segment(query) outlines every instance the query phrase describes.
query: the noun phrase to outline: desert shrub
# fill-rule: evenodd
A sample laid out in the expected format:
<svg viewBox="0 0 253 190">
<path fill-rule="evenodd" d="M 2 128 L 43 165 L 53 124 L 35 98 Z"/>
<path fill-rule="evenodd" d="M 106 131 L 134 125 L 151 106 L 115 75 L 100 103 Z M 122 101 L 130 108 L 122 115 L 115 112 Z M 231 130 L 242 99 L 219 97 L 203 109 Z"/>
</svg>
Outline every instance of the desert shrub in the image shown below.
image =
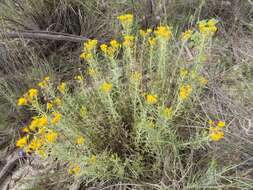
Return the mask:
<svg viewBox="0 0 253 190">
<path fill-rule="evenodd" d="M 52 158 L 57 158 L 59 162 L 67 164 L 67 169 L 63 168 L 68 175 L 87 182 L 105 180 L 120 180 L 124 181 L 133 180 L 138 180 L 158 182 L 164 174 L 171 176 L 171 180 L 185 179 L 176 186 L 182 187 L 187 183 L 192 184 L 201 179 L 201 174 L 209 175 L 211 168 L 201 164 L 205 159 L 201 157 L 197 159 L 195 157 L 211 140 L 218 141 L 224 137 L 225 122 L 219 116 L 201 112 L 199 103 L 206 89 L 208 81 L 204 71 L 206 61 L 210 54 L 213 34 L 217 31 L 215 19 L 201 21 L 196 28 L 185 31 L 178 40 L 174 37 L 172 28 L 166 25 L 159 26 L 155 29 L 137 30 L 132 15 L 128 14 L 117 17 L 123 27 L 121 39 L 112 39 L 109 44 L 101 44 L 98 49 L 98 40 L 90 39 L 85 43 L 80 57 L 87 66 L 87 71 L 79 73 L 74 79 L 56 84 L 47 76 L 18 100 L 18 105 L 34 111 L 35 115 L 28 126 L 23 126 L 21 138 L 15 144 L 27 154 L 38 155 L 41 159 Z M 194 173 L 194 177 L 184 178 L 187 169 Z M 193 55 L 189 50 L 189 46 L 195 51 Z"/>
</svg>

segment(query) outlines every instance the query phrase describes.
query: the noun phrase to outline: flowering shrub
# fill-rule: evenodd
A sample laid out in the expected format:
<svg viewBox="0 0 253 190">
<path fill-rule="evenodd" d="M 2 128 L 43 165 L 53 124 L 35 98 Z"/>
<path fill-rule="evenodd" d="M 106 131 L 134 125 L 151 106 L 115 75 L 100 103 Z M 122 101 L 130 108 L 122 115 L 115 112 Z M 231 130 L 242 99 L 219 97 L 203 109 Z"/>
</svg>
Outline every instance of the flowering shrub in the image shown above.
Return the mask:
<svg viewBox="0 0 253 190">
<path fill-rule="evenodd" d="M 209 136 L 205 127 L 208 125 L 206 121 L 200 130 L 183 139 L 177 124 L 185 120 L 184 116 L 188 113 L 191 107 L 195 107 L 208 82 L 203 71 L 206 59 L 209 55 L 209 49 L 212 38 L 217 29 L 215 19 L 199 22 L 197 29 L 188 30 L 182 34 L 180 39 L 175 42 L 176 38 L 173 34 L 172 27 L 164 25 L 159 26 L 155 29 L 140 29 L 138 34 L 134 34 L 132 25 L 134 21 L 133 15 L 129 14 L 117 17 L 123 28 L 121 39 L 112 39 L 109 44 L 98 44 L 97 40 L 93 39 L 86 42 L 79 58 L 87 65 L 87 71 L 76 76 L 73 81 L 67 81 L 55 85 L 48 76 L 38 83 L 38 88 L 31 89 L 18 100 L 18 106 L 25 106 L 37 112 L 37 116 L 33 117 L 29 125 L 22 129 L 24 136 L 17 141 L 16 145 L 28 154 L 35 154 L 44 159 L 48 157 L 57 158 L 61 162 L 68 164 L 67 174 L 80 178 L 100 180 L 139 178 L 146 176 L 153 177 L 161 175 L 168 154 L 173 155 L 186 148 L 190 144 L 207 144 L 209 140 L 218 141 L 224 137 L 224 133 L 222 129 L 226 124 L 222 121 L 209 123 Z M 195 53 L 192 58 L 188 58 L 185 51 L 190 41 L 193 45 Z"/>
</svg>

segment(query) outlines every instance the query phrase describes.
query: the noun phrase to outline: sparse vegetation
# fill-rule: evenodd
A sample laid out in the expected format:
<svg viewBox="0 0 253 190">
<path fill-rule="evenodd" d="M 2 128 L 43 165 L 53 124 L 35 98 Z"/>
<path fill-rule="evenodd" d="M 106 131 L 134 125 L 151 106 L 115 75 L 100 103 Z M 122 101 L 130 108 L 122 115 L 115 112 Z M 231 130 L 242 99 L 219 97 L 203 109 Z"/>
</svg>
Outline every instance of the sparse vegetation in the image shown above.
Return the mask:
<svg viewBox="0 0 253 190">
<path fill-rule="evenodd" d="M 15 1 L 5 0 L 0 3 L 0 108 L 7 111 L 0 113 L 0 172 L 0 188 L 25 189 L 189 189 L 253 189 L 252 108 L 253 67 L 252 62 L 253 51 L 252 24 L 253 3 L 249 1 L 214 1 L 208 0 L 180 1 L 99 1 L 91 0 L 59 1 L 34 0 Z M 24 32 L 32 34 L 37 37 L 29 38 Z M 21 36 L 10 35 L 14 31 Z M 11 174 L 13 179 L 19 178 L 14 182 L 9 178 Z M 46 34 L 41 40 L 41 34 Z"/>
</svg>

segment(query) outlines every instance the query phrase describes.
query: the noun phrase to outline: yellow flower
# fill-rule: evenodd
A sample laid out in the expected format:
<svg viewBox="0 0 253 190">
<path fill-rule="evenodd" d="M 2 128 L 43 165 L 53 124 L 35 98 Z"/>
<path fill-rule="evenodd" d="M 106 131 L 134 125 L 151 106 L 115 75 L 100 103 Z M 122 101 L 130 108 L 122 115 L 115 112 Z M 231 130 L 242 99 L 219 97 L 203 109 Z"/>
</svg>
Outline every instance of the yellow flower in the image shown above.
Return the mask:
<svg viewBox="0 0 253 190">
<path fill-rule="evenodd" d="M 66 87 L 66 83 L 62 82 L 57 88 L 62 94 L 65 92 Z"/>
<path fill-rule="evenodd" d="M 181 69 L 180 72 L 180 76 L 183 78 L 187 76 L 188 72 L 188 70 L 186 69 Z"/>
<path fill-rule="evenodd" d="M 219 22 L 215 19 L 210 19 L 209 21 L 208 19 L 207 25 L 210 27 L 216 26 L 215 25 Z"/>
<path fill-rule="evenodd" d="M 105 93 L 109 93 L 112 89 L 112 84 L 107 82 L 104 82 L 101 87 L 102 91 Z"/>
<path fill-rule="evenodd" d="M 205 85 L 208 83 L 208 80 L 202 76 L 201 75 L 198 79 L 200 83 L 200 84 Z"/>
<path fill-rule="evenodd" d="M 148 33 L 145 31 L 141 29 L 139 31 L 140 35 L 144 38 L 148 36 Z"/>
<path fill-rule="evenodd" d="M 72 174 L 76 175 L 80 173 L 80 169 L 81 169 L 79 165 L 77 164 L 73 165 L 72 164 L 69 168 L 68 173 L 72 175 Z"/>
<path fill-rule="evenodd" d="M 96 39 L 91 39 L 93 40 L 89 39 L 85 44 L 84 42 L 84 53 L 85 51 L 89 52 L 93 51 L 96 47 L 98 42 Z"/>
<path fill-rule="evenodd" d="M 28 104 L 28 102 L 26 98 L 22 97 L 18 99 L 18 101 L 17 105 L 19 106 L 23 106 Z"/>
<path fill-rule="evenodd" d="M 92 155 L 90 159 L 89 158 L 89 162 L 92 164 L 95 164 L 97 160 L 97 157 L 94 155 Z"/>
<path fill-rule="evenodd" d="M 36 89 L 30 89 L 28 92 L 28 96 L 30 100 L 34 100 L 32 99 L 37 98 L 38 94 L 38 90 Z"/>
<path fill-rule="evenodd" d="M 29 128 L 27 127 L 25 127 L 21 130 L 25 133 L 29 133 Z"/>
<path fill-rule="evenodd" d="M 156 38 L 154 38 L 150 37 L 149 39 L 148 37 L 148 42 L 150 46 L 152 46 L 156 45 L 156 41 L 157 43 Z"/>
<path fill-rule="evenodd" d="M 35 131 L 39 124 L 39 120 L 36 116 L 34 119 L 33 117 L 33 121 L 32 119 L 30 126 L 29 124 L 29 128 L 31 131 Z"/>
<path fill-rule="evenodd" d="M 172 116 L 172 108 L 171 107 L 167 108 L 169 107 L 165 108 L 163 112 L 165 117 L 165 118 L 170 119 Z"/>
<path fill-rule="evenodd" d="M 105 54 L 107 54 L 108 46 L 106 44 L 102 44 L 100 47 L 101 51 Z"/>
<path fill-rule="evenodd" d="M 54 99 L 56 100 L 53 101 L 53 105 L 54 104 L 57 106 L 61 106 L 62 102 L 60 98 L 58 97 Z"/>
<path fill-rule="evenodd" d="M 135 71 L 132 75 L 132 79 L 137 82 L 141 80 L 142 76 L 143 75 L 139 72 Z"/>
<path fill-rule="evenodd" d="M 182 85 L 180 88 L 180 90 L 179 95 L 180 99 L 184 100 L 188 98 L 192 91 L 192 89 L 191 85 Z"/>
<path fill-rule="evenodd" d="M 126 15 L 121 15 L 117 17 L 120 22 L 123 26 L 123 27 L 127 27 L 127 28 L 131 26 L 133 22 L 133 15 L 131 14 L 124 14 Z"/>
<path fill-rule="evenodd" d="M 89 60 L 93 58 L 93 57 L 92 53 L 87 52 L 83 52 L 82 54 L 81 52 L 80 58 L 85 60 Z"/>
<path fill-rule="evenodd" d="M 21 148 L 22 148 L 27 145 L 28 141 L 28 136 L 27 136 L 20 138 L 16 143 L 16 147 Z"/>
<path fill-rule="evenodd" d="M 208 21 L 200 21 L 198 24 L 199 29 L 200 33 L 204 36 L 210 36 L 214 34 L 217 30 L 217 27 L 215 26 L 217 23 L 218 22 L 214 19 L 212 19 Z"/>
<path fill-rule="evenodd" d="M 111 47 L 115 49 L 116 51 L 120 46 L 119 42 L 115 40 L 111 40 L 110 43 Z"/>
<path fill-rule="evenodd" d="M 52 113 L 53 117 L 51 121 L 52 124 L 56 124 L 60 121 L 62 116 L 61 115 L 61 114 L 57 112 L 54 112 Z"/>
<path fill-rule="evenodd" d="M 214 141 L 218 141 L 222 139 L 224 136 L 224 132 L 217 128 L 212 127 L 211 126 L 209 130 L 210 132 L 209 137 Z"/>
<path fill-rule="evenodd" d="M 48 142 L 52 143 L 56 141 L 58 134 L 55 132 L 52 131 L 48 132 L 45 136 Z"/>
<path fill-rule="evenodd" d="M 126 47 L 132 47 L 134 44 L 134 36 L 130 35 L 126 35 L 122 37 L 124 38 L 123 45 Z"/>
<path fill-rule="evenodd" d="M 53 104 L 51 102 L 47 102 L 46 108 L 48 109 L 46 110 L 51 110 L 53 108 Z"/>
<path fill-rule="evenodd" d="M 156 36 L 161 38 L 165 40 L 169 40 L 172 36 L 171 28 L 167 26 L 160 26 L 154 31 L 156 32 L 154 32 Z"/>
<path fill-rule="evenodd" d="M 48 121 L 46 116 L 44 114 L 42 117 L 38 119 L 38 125 L 39 127 L 43 127 L 47 125 L 48 125 Z"/>
<path fill-rule="evenodd" d="M 157 99 L 157 95 L 152 94 L 148 94 L 146 97 L 147 103 L 151 105 L 156 104 L 158 100 Z"/>
<path fill-rule="evenodd" d="M 188 30 L 184 32 L 183 32 L 181 37 L 183 41 L 186 41 L 191 38 L 191 37 L 193 33 L 193 31 L 192 30 Z"/>
<path fill-rule="evenodd" d="M 49 82 L 49 77 L 48 76 L 46 77 L 40 82 L 38 84 L 39 87 L 42 88 L 42 89 L 47 87 Z"/>
<path fill-rule="evenodd" d="M 45 159 L 47 156 L 44 150 L 40 149 L 38 150 L 36 150 L 36 154 L 38 154 L 41 158 Z"/>
<path fill-rule="evenodd" d="M 219 121 L 217 124 L 218 129 L 219 128 L 223 128 L 225 126 L 225 122 L 223 121 Z"/>
<path fill-rule="evenodd" d="M 91 77 L 95 77 L 97 72 L 96 69 L 92 68 L 88 68 L 88 73 Z"/>
<path fill-rule="evenodd" d="M 84 79 L 82 75 L 78 75 L 74 77 L 75 80 L 79 82 L 82 82 Z"/>
<path fill-rule="evenodd" d="M 85 117 L 87 114 L 87 108 L 84 106 L 83 105 L 80 109 L 80 115 L 81 117 Z"/>
<path fill-rule="evenodd" d="M 28 146 L 25 151 L 28 153 L 29 153 L 38 149 L 43 145 L 43 141 L 41 139 L 36 138 L 32 139 L 32 140 Z"/>
<path fill-rule="evenodd" d="M 76 139 L 76 144 L 79 145 L 83 145 L 85 141 L 84 137 L 81 136 Z"/>
</svg>

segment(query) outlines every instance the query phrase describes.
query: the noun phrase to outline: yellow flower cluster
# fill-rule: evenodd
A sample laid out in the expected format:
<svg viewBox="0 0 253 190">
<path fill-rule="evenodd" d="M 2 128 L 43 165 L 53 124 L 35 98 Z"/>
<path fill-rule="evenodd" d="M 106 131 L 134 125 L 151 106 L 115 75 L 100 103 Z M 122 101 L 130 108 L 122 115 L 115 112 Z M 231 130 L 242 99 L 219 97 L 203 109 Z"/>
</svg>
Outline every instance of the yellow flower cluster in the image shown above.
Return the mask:
<svg viewBox="0 0 253 190">
<path fill-rule="evenodd" d="M 64 94 L 66 87 L 66 83 L 62 82 L 57 88 L 59 91 L 60 92 L 63 94 Z"/>
<path fill-rule="evenodd" d="M 133 22 L 133 15 L 131 14 L 123 14 L 125 15 L 121 15 L 117 17 L 120 22 L 121 23 L 123 27 L 127 28 L 131 27 L 131 26 Z"/>
<path fill-rule="evenodd" d="M 140 72 L 136 71 L 132 73 L 132 79 L 136 82 L 140 81 L 142 77 L 142 74 Z"/>
<path fill-rule="evenodd" d="M 117 52 L 120 47 L 119 41 L 118 43 L 116 40 L 111 40 L 110 44 L 111 46 L 106 45 L 108 44 L 102 44 L 100 47 L 101 50 L 104 54 L 105 55 L 109 57 L 113 57 Z"/>
<path fill-rule="evenodd" d="M 156 38 L 150 37 L 149 36 L 148 41 L 149 45 L 151 46 L 155 46 L 157 42 Z"/>
<path fill-rule="evenodd" d="M 101 90 L 105 93 L 107 94 L 111 92 L 110 91 L 112 90 L 112 84 L 107 82 L 104 82 L 101 86 Z"/>
<path fill-rule="evenodd" d="M 163 114 L 166 119 L 171 119 L 172 115 L 173 112 L 171 111 L 173 111 L 171 107 L 168 107 L 163 110 Z"/>
<path fill-rule="evenodd" d="M 75 80 L 79 82 L 82 82 L 84 79 L 82 75 L 78 75 L 74 77 Z"/>
<path fill-rule="evenodd" d="M 180 88 L 179 96 L 181 100 L 186 100 L 190 95 L 192 91 L 192 86 L 188 84 L 189 85 L 182 85 Z"/>
<path fill-rule="evenodd" d="M 216 25 L 218 22 L 218 21 L 214 19 L 209 19 L 211 20 L 205 21 L 206 20 L 201 21 L 198 23 L 198 27 L 200 32 L 203 36 L 211 36 L 218 30 L 216 26 Z"/>
<path fill-rule="evenodd" d="M 135 40 L 134 36 L 130 35 L 125 35 L 124 37 L 123 35 L 124 41 L 123 42 L 123 46 L 128 47 L 132 47 L 134 44 L 134 38 Z"/>
<path fill-rule="evenodd" d="M 168 40 L 171 39 L 172 35 L 172 32 L 170 27 L 168 26 L 159 26 L 154 32 L 156 36 L 164 40 Z"/>
<path fill-rule="evenodd" d="M 193 31 L 192 30 L 188 30 L 184 32 L 183 32 L 181 36 L 182 40 L 185 41 L 186 41 L 191 38 L 191 37 L 193 33 Z"/>
<path fill-rule="evenodd" d="M 45 77 L 42 81 L 38 83 L 38 86 L 43 89 L 47 87 L 48 87 L 49 83 L 49 77 L 47 77 L 49 76 Z"/>
<path fill-rule="evenodd" d="M 94 39 L 92 40 L 89 39 L 85 44 L 84 42 L 84 46 L 83 51 L 80 56 L 80 58 L 85 60 L 89 60 L 93 58 L 94 51 L 97 45 L 98 41 Z"/>
<path fill-rule="evenodd" d="M 146 97 L 146 99 L 147 103 L 151 105 L 156 104 L 158 100 L 157 99 L 157 95 L 152 94 L 148 94 Z"/>
<path fill-rule="evenodd" d="M 33 101 L 37 99 L 38 94 L 38 90 L 36 89 L 31 89 L 21 97 L 18 99 L 17 105 L 19 106 L 23 106 L 29 104 L 27 103 L 32 103 Z"/>
<path fill-rule="evenodd" d="M 209 138 L 210 136 L 211 140 L 216 141 L 218 141 L 222 139 L 223 137 L 224 139 L 224 133 L 222 129 L 223 129 L 224 126 L 225 128 L 225 122 L 223 121 L 218 121 L 216 124 L 214 121 L 210 120 L 209 123 L 210 127 L 209 128 Z"/>
<path fill-rule="evenodd" d="M 79 165 L 77 164 L 71 164 L 69 167 L 68 173 L 71 175 L 78 175 L 79 174 L 81 169 Z"/>
<path fill-rule="evenodd" d="M 148 36 L 152 31 L 152 29 L 147 29 L 146 31 L 142 29 L 139 30 L 140 35 L 144 38 Z"/>
</svg>

